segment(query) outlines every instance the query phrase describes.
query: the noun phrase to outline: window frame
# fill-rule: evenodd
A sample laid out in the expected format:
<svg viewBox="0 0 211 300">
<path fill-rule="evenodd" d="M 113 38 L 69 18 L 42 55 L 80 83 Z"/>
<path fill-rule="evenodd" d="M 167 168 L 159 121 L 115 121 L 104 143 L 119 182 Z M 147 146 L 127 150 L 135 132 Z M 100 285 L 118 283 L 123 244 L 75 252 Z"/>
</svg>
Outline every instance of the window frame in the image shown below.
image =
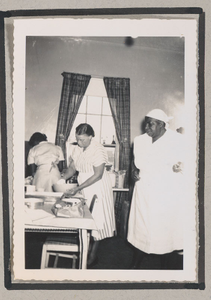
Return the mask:
<svg viewBox="0 0 211 300">
<path fill-rule="evenodd" d="M 98 140 L 104 147 L 109 148 L 115 148 L 114 155 L 114 161 L 112 166 L 111 169 L 112 170 L 118 171 L 119 167 L 119 145 L 118 141 L 116 137 L 116 132 L 114 120 L 113 121 L 115 133 L 114 136 L 114 140 L 115 144 L 111 142 L 112 143 L 107 143 L 102 140 L 102 129 L 103 117 L 112 117 L 113 120 L 112 111 L 111 114 L 103 114 L 103 103 L 104 99 L 107 99 L 109 105 L 109 98 L 103 95 L 102 96 L 98 95 L 85 94 L 83 98 L 77 114 L 78 115 L 83 115 L 85 118 L 85 123 L 87 123 L 87 117 L 90 116 L 100 116 L 100 136 Z M 93 97 L 100 98 L 101 104 L 101 113 L 88 113 L 88 101 L 89 97 Z M 74 125 L 75 121 L 74 120 L 73 126 L 70 132 L 70 134 L 66 143 L 67 149 L 67 161 L 69 165 L 70 149 L 71 145 L 75 145 L 76 141 L 71 141 L 71 133 L 75 126 Z M 85 112 L 80 112 L 80 108 L 84 99 L 85 101 Z"/>
</svg>

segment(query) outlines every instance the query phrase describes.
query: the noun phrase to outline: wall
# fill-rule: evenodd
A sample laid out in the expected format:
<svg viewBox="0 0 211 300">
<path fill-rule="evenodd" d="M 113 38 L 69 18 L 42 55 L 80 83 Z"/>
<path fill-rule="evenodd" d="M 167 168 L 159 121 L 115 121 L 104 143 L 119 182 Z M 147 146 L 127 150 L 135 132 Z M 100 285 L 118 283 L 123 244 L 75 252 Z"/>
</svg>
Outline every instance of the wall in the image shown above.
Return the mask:
<svg viewBox="0 0 211 300">
<path fill-rule="evenodd" d="M 49 140 L 54 142 L 57 122 L 57 118 L 63 79 L 61 75 L 62 71 L 80 73 L 95 76 L 125 77 L 130 78 L 131 98 L 131 143 L 135 136 L 141 134 L 141 123 L 146 113 L 153 108 L 160 108 L 165 110 L 167 114 L 174 116 L 170 126 L 174 129 L 183 126 L 183 122 L 180 118 L 183 109 L 184 99 L 184 67 L 183 42 L 177 38 L 169 51 L 166 46 L 171 44 L 173 39 L 165 40 L 160 39 L 155 43 L 151 44 L 152 41 L 148 37 L 136 39 L 132 46 L 127 46 L 123 43 L 117 43 L 117 37 L 113 42 L 111 38 L 105 42 L 92 39 L 57 37 L 27 37 L 26 48 L 26 141 L 36 131 L 46 132 Z M 176 47 L 180 42 L 180 48 Z"/>
</svg>

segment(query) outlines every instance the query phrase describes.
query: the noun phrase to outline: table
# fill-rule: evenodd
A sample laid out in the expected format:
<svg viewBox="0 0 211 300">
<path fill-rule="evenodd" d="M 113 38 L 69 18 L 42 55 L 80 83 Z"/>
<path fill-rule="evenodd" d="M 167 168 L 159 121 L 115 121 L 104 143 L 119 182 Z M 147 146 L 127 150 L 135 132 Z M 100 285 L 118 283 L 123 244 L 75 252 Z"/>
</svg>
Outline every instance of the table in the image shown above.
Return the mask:
<svg viewBox="0 0 211 300">
<path fill-rule="evenodd" d="M 25 219 L 24 223 L 26 232 L 56 232 L 69 233 L 76 229 L 79 233 L 79 239 L 81 243 L 80 264 L 80 269 L 86 269 L 87 265 L 87 259 L 88 249 L 89 243 L 88 230 L 97 230 L 96 226 L 89 209 L 85 203 L 84 208 L 84 218 L 65 218 L 57 217 L 52 213 L 51 209 L 55 202 L 64 194 L 60 193 L 38 192 L 34 192 L 32 193 L 26 193 L 25 196 L 26 199 L 31 197 L 34 198 L 39 198 L 44 200 L 44 205 L 39 209 L 33 209 L 25 208 Z"/>
</svg>

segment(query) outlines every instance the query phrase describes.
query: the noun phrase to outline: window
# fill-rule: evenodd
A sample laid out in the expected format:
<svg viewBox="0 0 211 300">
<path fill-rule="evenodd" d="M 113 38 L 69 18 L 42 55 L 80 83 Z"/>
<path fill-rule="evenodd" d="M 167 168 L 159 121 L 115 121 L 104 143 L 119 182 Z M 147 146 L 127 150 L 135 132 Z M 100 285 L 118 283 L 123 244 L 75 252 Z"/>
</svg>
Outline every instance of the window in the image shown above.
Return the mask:
<svg viewBox="0 0 211 300">
<path fill-rule="evenodd" d="M 86 123 L 90 124 L 93 128 L 95 132 L 95 139 L 103 144 L 112 144 L 115 138 L 115 129 L 113 119 L 109 105 L 108 98 L 102 97 L 88 96 L 84 96 L 73 126 L 70 134 L 69 141 L 70 143 L 75 142 L 75 128 L 81 123 Z"/>
<path fill-rule="evenodd" d="M 67 153 L 69 157 L 76 141 L 75 136 L 75 130 L 77 126 L 81 123 L 86 123 L 90 124 L 93 128 L 95 132 L 95 139 L 102 144 L 104 144 L 106 148 L 108 154 L 109 162 L 112 166 L 112 168 L 116 169 L 118 164 L 117 155 L 118 144 L 116 138 L 116 133 L 113 119 L 109 103 L 105 89 L 104 84 L 102 79 L 94 79 L 92 78 L 86 92 L 85 96 L 84 96 L 77 115 L 70 134 L 68 141 Z"/>
</svg>

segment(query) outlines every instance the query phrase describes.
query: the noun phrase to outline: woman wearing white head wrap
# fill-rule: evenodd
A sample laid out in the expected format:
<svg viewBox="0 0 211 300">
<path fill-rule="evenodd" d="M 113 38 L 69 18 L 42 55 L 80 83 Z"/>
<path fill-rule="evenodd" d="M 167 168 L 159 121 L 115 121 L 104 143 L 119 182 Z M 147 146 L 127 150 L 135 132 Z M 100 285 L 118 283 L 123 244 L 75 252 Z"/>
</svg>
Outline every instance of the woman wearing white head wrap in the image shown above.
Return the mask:
<svg viewBox="0 0 211 300">
<path fill-rule="evenodd" d="M 136 178 L 137 180 L 135 184 L 131 206 L 128 229 L 128 241 L 137 249 L 142 251 L 136 251 L 139 255 L 138 260 L 134 261 L 134 268 L 140 267 L 137 264 L 144 255 L 140 256 L 140 253 L 145 254 L 164 254 L 183 249 L 183 231 L 181 211 L 181 207 L 184 197 L 182 166 L 184 159 L 184 155 L 183 146 L 184 148 L 183 136 L 176 132 L 166 128 L 169 118 L 162 110 L 156 109 L 149 112 L 145 118 L 145 134 L 139 136 L 134 139 L 134 162 L 139 174 Z"/>
<path fill-rule="evenodd" d="M 171 118 L 172 117 L 168 117 L 164 111 L 160 109 L 154 109 L 149 112 L 148 113 L 146 116 L 146 117 L 150 117 L 164 122 L 165 123 L 167 123 Z"/>
<path fill-rule="evenodd" d="M 165 112 L 163 110 L 159 109 L 154 109 L 147 113 L 146 117 L 149 117 L 157 120 L 162 121 L 165 123 L 165 128 L 168 128 L 169 126 L 169 121 L 174 117 L 171 117 L 167 116 Z"/>
</svg>

